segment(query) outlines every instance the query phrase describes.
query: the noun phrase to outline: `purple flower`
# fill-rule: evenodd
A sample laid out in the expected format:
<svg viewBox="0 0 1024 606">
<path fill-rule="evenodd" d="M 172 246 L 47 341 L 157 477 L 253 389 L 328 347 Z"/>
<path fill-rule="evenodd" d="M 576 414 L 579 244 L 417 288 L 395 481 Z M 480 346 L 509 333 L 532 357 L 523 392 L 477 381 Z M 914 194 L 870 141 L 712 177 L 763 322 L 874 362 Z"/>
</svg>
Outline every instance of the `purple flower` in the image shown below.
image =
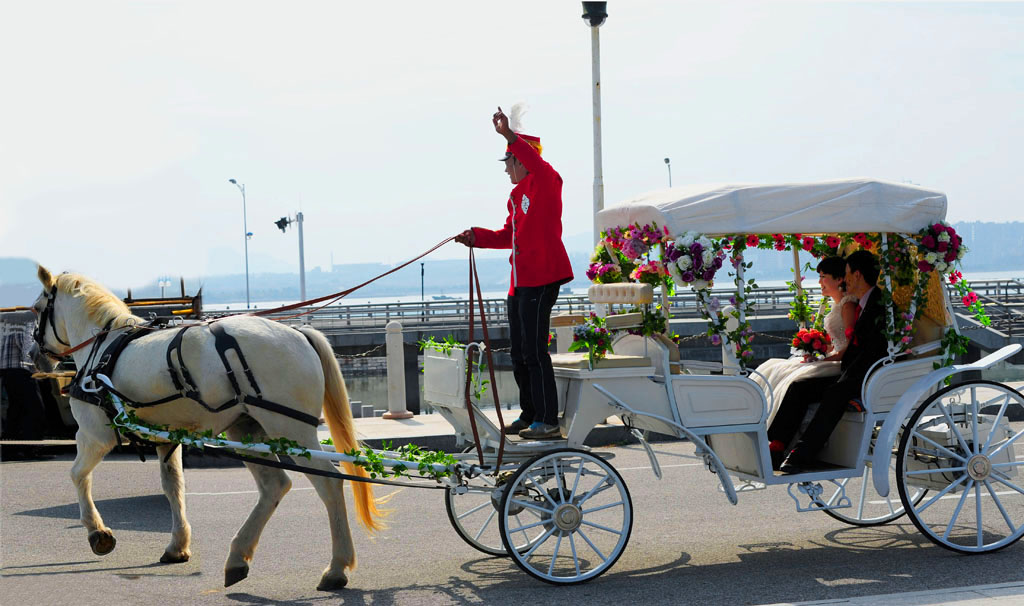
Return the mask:
<svg viewBox="0 0 1024 606">
<path fill-rule="evenodd" d="M 713 261 L 712 265 L 716 271 L 717 270 L 721 268 L 723 264 L 723 262 L 722 257 L 718 256 L 716 256 Z"/>
<path fill-rule="evenodd" d="M 730 304 L 734 306 L 736 305 L 736 300 L 735 296 L 730 296 L 729 299 Z"/>
<path fill-rule="evenodd" d="M 691 271 L 687 271 L 682 273 L 681 277 L 684 282 L 689 283 L 694 281 L 695 279 L 694 273 Z"/>
<path fill-rule="evenodd" d="M 710 300 L 708 307 L 712 312 L 717 312 L 721 306 L 721 302 L 719 298 L 715 297 Z"/>
<path fill-rule="evenodd" d="M 712 281 L 715 275 L 715 269 L 708 269 L 703 272 L 702 278 L 706 281 Z"/>
<path fill-rule="evenodd" d="M 586 275 L 589 280 L 593 281 L 598 274 L 599 269 L 597 264 L 591 264 L 586 271 Z"/>
<path fill-rule="evenodd" d="M 703 260 L 701 255 L 697 255 L 692 257 L 693 263 L 693 268 L 696 272 L 703 268 Z"/>
<path fill-rule="evenodd" d="M 717 346 L 721 344 L 721 337 L 717 334 L 713 334 L 711 337 L 711 344 Z"/>
<path fill-rule="evenodd" d="M 695 241 L 691 244 L 690 249 L 691 254 L 695 257 L 699 257 L 703 252 L 703 248 L 701 244 Z"/>
</svg>

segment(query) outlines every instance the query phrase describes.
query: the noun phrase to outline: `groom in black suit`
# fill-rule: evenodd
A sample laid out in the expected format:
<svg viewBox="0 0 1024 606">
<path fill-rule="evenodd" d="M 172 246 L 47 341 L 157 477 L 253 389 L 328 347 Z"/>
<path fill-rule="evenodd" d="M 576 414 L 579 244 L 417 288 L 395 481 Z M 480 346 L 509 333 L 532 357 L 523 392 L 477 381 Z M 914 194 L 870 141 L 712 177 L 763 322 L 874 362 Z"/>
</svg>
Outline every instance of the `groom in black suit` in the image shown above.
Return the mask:
<svg viewBox="0 0 1024 606">
<path fill-rule="evenodd" d="M 871 253 L 863 249 L 846 257 L 846 292 L 859 297 L 857 315 L 848 346 L 841 358 L 839 377 L 823 377 L 794 382 L 788 390 L 777 415 L 768 430 L 768 439 L 788 445 L 797 432 L 810 404 L 816 401 L 820 404 L 799 442 L 782 464 L 780 470 L 787 473 L 798 473 L 815 467 L 817 453 L 822 449 L 846 410 L 851 399 L 860 399 L 863 380 L 872 365 L 887 354 L 888 343 L 883 330 L 885 323 L 880 291 L 876 286 L 879 274 L 878 259 Z"/>
</svg>

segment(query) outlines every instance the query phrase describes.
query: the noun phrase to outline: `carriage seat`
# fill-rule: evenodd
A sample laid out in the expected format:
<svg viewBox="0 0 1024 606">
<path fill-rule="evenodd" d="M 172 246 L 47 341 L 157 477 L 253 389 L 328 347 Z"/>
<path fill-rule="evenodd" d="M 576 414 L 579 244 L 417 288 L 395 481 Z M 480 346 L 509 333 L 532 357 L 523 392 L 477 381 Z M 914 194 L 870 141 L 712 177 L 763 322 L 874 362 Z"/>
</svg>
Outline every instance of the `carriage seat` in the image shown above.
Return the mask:
<svg viewBox="0 0 1024 606">
<path fill-rule="evenodd" d="M 647 367 L 654 365 L 650 357 L 631 355 L 625 355 L 609 353 L 595 365 L 596 369 Z M 586 352 L 573 352 L 567 353 L 551 354 L 553 368 L 582 369 L 589 369 L 588 356 Z"/>
</svg>

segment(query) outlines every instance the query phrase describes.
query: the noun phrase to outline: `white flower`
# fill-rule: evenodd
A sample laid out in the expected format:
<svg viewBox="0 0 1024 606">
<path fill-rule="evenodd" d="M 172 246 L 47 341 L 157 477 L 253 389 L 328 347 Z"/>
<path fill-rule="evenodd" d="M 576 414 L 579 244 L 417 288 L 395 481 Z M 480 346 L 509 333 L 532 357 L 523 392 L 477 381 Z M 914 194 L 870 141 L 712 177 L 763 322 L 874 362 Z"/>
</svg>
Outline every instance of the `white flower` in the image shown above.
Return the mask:
<svg viewBox="0 0 1024 606">
<path fill-rule="evenodd" d="M 714 252 L 708 249 L 704 249 L 702 253 L 702 257 L 703 265 L 707 266 L 711 264 L 714 258 Z"/>
<path fill-rule="evenodd" d="M 694 241 L 694 237 L 688 231 L 682 238 L 677 241 L 677 247 L 688 249 Z"/>
<path fill-rule="evenodd" d="M 937 240 L 940 242 L 948 242 L 951 240 L 950 236 L 947 231 L 942 233 L 937 236 Z"/>
<path fill-rule="evenodd" d="M 940 273 L 944 273 L 947 269 L 948 265 L 943 261 L 938 261 L 935 266 L 936 270 L 940 272 Z"/>
<path fill-rule="evenodd" d="M 693 289 L 697 291 L 707 289 L 709 284 L 706 280 L 696 280 L 690 284 Z"/>
<path fill-rule="evenodd" d="M 688 269 L 692 266 L 692 259 L 687 255 L 683 255 L 678 259 L 676 263 L 680 270 L 684 271 Z"/>
<path fill-rule="evenodd" d="M 958 252 L 957 257 L 959 259 L 963 259 L 967 251 L 966 252 L 966 247 L 961 246 L 961 247 Z"/>
<path fill-rule="evenodd" d="M 935 265 L 939 257 L 935 252 L 928 252 L 925 256 L 925 261 L 930 264 Z"/>
<path fill-rule="evenodd" d="M 710 249 L 712 246 L 712 242 L 705 236 L 701 236 L 697 241 L 700 243 L 703 249 Z"/>
</svg>

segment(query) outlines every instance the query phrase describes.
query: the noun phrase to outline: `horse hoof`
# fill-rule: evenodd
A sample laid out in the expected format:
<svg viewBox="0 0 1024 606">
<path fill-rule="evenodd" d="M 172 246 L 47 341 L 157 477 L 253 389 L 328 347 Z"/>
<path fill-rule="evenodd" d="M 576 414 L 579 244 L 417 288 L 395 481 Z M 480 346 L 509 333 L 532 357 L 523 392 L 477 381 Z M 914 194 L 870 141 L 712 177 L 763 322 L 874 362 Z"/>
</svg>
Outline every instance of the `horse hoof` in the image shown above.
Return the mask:
<svg viewBox="0 0 1024 606">
<path fill-rule="evenodd" d="M 342 589 L 348 584 L 348 577 L 343 573 L 333 576 L 329 574 L 325 573 L 317 587 L 317 591 L 333 591 Z"/>
<path fill-rule="evenodd" d="M 249 570 L 248 565 L 244 566 L 241 566 L 225 569 L 225 587 L 228 587 L 246 578 Z"/>
<path fill-rule="evenodd" d="M 116 540 L 111 532 L 104 530 L 97 530 L 89 534 L 88 538 L 92 551 L 97 555 L 105 555 L 111 552 L 116 547 Z"/>
<path fill-rule="evenodd" d="M 182 552 L 177 554 L 165 551 L 160 560 L 161 563 L 182 563 L 186 562 L 190 559 L 190 555 L 186 552 Z"/>
</svg>

